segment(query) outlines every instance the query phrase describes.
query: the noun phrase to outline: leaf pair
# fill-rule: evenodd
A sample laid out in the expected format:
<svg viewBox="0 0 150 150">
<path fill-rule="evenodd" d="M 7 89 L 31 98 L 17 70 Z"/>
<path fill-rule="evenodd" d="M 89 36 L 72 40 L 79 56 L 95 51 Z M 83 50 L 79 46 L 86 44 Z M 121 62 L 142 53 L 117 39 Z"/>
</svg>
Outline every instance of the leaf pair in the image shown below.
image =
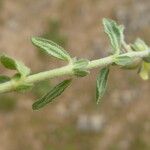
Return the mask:
<svg viewBox="0 0 150 150">
<path fill-rule="evenodd" d="M 18 73 L 15 74 L 12 78 L 12 79 L 6 76 L 0 76 L 0 83 L 2 83 L 12 80 L 16 81 L 15 82 L 14 87 L 15 85 L 15 90 L 18 91 L 25 91 L 31 88 L 34 85 L 26 83 L 23 81 L 24 77 L 28 76 L 30 73 L 30 69 L 21 62 L 14 59 L 5 55 L 1 55 L 3 56 L 0 56 L 0 61 L 4 67 L 8 68 L 6 69 L 17 70 Z"/>
<path fill-rule="evenodd" d="M 139 72 L 140 77 L 144 80 L 148 80 L 149 79 L 150 71 L 150 55 L 147 57 L 143 58 L 143 61 L 140 67 Z M 135 51 L 140 51 L 149 50 L 150 48 L 149 47 L 142 39 L 138 38 L 134 43 L 135 44 L 131 44 L 131 48 Z"/>
<path fill-rule="evenodd" d="M 44 52 L 49 55 L 51 55 L 59 59 L 66 61 L 70 61 L 71 59 L 70 55 L 60 46 L 53 42 L 49 40 L 42 38 L 38 37 L 34 37 L 31 39 L 33 44 L 39 48 Z"/>
<path fill-rule="evenodd" d="M 12 70 L 17 70 L 20 75 L 22 76 L 26 76 L 30 74 L 30 69 L 23 64 L 23 63 L 12 58 L 5 55 L 1 55 L 3 56 L 0 56 L 0 61 L 3 65 L 5 67 Z"/>
<path fill-rule="evenodd" d="M 100 73 L 98 75 L 96 83 L 96 100 L 97 104 L 98 104 L 105 93 L 107 87 L 107 83 L 109 72 L 109 68 L 107 67 L 102 69 L 101 69 Z"/>
<path fill-rule="evenodd" d="M 131 48 L 135 51 L 141 51 L 148 50 L 149 49 L 148 45 L 142 40 L 143 39 L 137 38 L 135 42 L 133 43 L 135 44 L 131 44 Z"/>
<path fill-rule="evenodd" d="M 89 60 L 85 59 L 78 59 L 80 60 L 74 59 L 73 62 L 74 60 L 73 64 L 73 68 L 74 74 L 75 75 L 79 77 L 83 77 L 87 75 L 88 73 L 89 75 L 89 71 L 87 69 L 87 65 L 89 64 Z"/>
<path fill-rule="evenodd" d="M 138 38 L 139 39 L 135 39 L 137 40 L 133 43 L 135 44 L 131 44 L 131 48 L 135 51 L 140 51 L 149 50 L 150 48 L 142 39 Z M 147 57 L 143 58 L 144 61 L 150 63 L 150 55 Z"/>
<path fill-rule="evenodd" d="M 14 87 L 15 85 L 15 91 L 20 92 L 24 92 L 29 90 L 32 89 L 33 85 L 32 83 L 26 83 L 24 80 L 24 78 L 21 78 L 21 74 L 17 73 L 12 77 L 12 79 L 11 80 L 15 82 Z"/>
<path fill-rule="evenodd" d="M 114 21 L 113 20 L 104 18 L 103 20 L 104 30 L 105 32 L 108 36 L 111 42 L 111 45 L 113 49 L 113 54 L 118 54 L 120 53 L 121 45 L 124 40 L 124 33 L 123 35 L 124 30 L 124 26 L 122 25 L 116 25 L 118 24 Z"/>
<path fill-rule="evenodd" d="M 41 98 L 35 102 L 32 106 L 33 110 L 37 110 L 43 107 L 54 100 L 55 98 L 62 94 L 65 89 L 70 85 L 71 81 L 71 79 L 67 80 L 65 80 L 57 85 L 46 94 Z"/>
</svg>

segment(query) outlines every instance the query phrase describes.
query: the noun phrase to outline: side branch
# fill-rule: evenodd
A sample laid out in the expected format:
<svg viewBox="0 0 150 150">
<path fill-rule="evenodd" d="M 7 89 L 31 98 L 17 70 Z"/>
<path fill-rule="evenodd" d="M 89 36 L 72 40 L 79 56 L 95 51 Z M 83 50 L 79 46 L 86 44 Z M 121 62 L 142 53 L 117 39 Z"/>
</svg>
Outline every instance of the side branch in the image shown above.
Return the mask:
<svg viewBox="0 0 150 150">
<path fill-rule="evenodd" d="M 74 75 L 73 69 L 73 65 L 72 64 L 68 64 L 67 66 L 62 67 L 47 71 L 41 72 L 36 74 L 30 75 L 23 80 L 23 82 L 28 83 L 32 83 L 30 84 L 44 80 L 49 79 L 56 77 L 67 75 Z M 107 57 L 95 60 L 90 61 L 87 67 L 87 69 L 92 69 L 94 68 L 107 66 L 112 64 L 114 61 L 115 56 L 113 55 Z M 16 84 L 18 87 L 18 83 L 12 80 L 9 81 L 1 84 L 0 85 L 0 93 L 3 93 L 13 91 L 16 89 Z M 118 55 L 120 56 L 128 56 L 134 59 L 137 58 L 142 58 L 146 57 L 150 55 L 150 50 L 144 50 L 146 51 L 130 52 L 124 54 Z M 20 83 L 21 85 L 21 82 Z"/>
</svg>

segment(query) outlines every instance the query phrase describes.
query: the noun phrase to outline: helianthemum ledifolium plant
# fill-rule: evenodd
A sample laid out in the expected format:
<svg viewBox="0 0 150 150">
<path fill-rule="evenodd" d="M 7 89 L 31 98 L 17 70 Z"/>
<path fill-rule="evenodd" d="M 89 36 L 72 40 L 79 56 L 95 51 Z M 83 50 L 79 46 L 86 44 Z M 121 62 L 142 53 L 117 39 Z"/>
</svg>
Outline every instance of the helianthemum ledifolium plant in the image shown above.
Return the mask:
<svg viewBox="0 0 150 150">
<path fill-rule="evenodd" d="M 103 20 L 104 30 L 108 37 L 110 41 L 111 47 L 112 48 L 111 55 L 107 57 L 95 60 L 79 59 L 75 57 L 70 56 L 68 52 L 61 47 L 55 43 L 49 40 L 38 37 L 34 37 L 31 39 L 33 44 L 48 55 L 50 55 L 64 61 L 69 62 L 66 66 L 42 72 L 35 74 L 31 74 L 30 69 L 21 62 L 14 59 L 6 55 L 2 54 L 0 57 L 0 61 L 2 65 L 8 69 L 15 70 L 15 74 L 11 77 L 0 75 L 0 93 L 3 93 L 13 91 L 23 91 L 28 90 L 32 88 L 36 82 L 66 75 L 70 75 L 70 78 L 63 81 L 54 87 L 49 90 L 45 95 L 37 100 L 32 106 L 33 110 L 38 110 L 54 100 L 57 97 L 63 93 L 66 88 L 70 85 L 74 77 L 83 77 L 90 74 L 90 69 L 95 68 L 100 68 L 100 72 L 97 76 L 96 85 L 96 102 L 99 103 L 104 95 L 107 88 L 107 81 L 111 66 L 118 66 L 123 69 L 137 69 L 139 74 L 142 79 L 146 80 L 149 78 L 150 70 L 150 49 L 148 45 L 142 40 L 138 38 L 133 44 L 126 44 L 124 36 L 124 25 L 118 25 L 114 20 L 104 18 Z"/>
</svg>

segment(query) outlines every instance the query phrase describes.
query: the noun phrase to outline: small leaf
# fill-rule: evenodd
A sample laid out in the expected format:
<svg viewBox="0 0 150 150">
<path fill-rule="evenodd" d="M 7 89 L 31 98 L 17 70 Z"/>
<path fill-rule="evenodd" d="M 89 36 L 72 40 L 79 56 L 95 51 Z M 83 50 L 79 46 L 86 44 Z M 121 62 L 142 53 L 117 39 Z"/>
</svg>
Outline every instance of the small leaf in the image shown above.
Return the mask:
<svg viewBox="0 0 150 150">
<path fill-rule="evenodd" d="M 12 80 L 17 84 L 14 84 L 15 88 L 15 91 L 20 92 L 24 92 L 32 89 L 33 85 L 32 83 L 27 83 L 23 80 L 25 79 L 20 78 L 23 77 L 18 73 L 16 73 L 12 78 Z"/>
<path fill-rule="evenodd" d="M 70 56 L 62 47 L 51 41 L 43 38 L 38 37 L 34 37 L 30 40 L 32 40 L 32 43 L 46 53 L 62 60 L 68 61 L 72 59 L 71 58 Z"/>
<path fill-rule="evenodd" d="M 119 56 L 115 58 L 115 63 L 118 65 L 124 66 L 131 65 L 133 62 L 133 58 L 132 58 L 128 56 Z"/>
<path fill-rule="evenodd" d="M 5 55 L 3 55 L 0 57 L 0 61 L 4 66 L 5 67 L 12 70 L 17 70 L 22 76 L 26 76 L 30 74 L 30 69 L 23 64 L 23 63 L 16 60 L 12 58 Z"/>
<path fill-rule="evenodd" d="M 143 62 L 139 72 L 140 77 L 144 80 L 148 80 L 149 79 L 150 71 L 150 64 L 145 62 Z"/>
<path fill-rule="evenodd" d="M 74 68 L 79 69 L 79 68 L 83 68 L 87 67 L 87 66 L 89 62 L 89 60 L 85 59 L 78 59 L 80 60 L 75 60 L 74 64 Z"/>
<path fill-rule="evenodd" d="M 0 75 L 0 84 L 6 82 L 10 80 L 10 78 L 8 76 Z"/>
<path fill-rule="evenodd" d="M 108 37 L 109 36 L 113 50 L 114 55 L 115 54 L 119 54 L 120 53 L 121 45 L 121 44 L 124 39 L 124 33 L 123 35 L 124 30 L 124 26 L 122 25 L 116 25 L 118 24 L 114 21 L 113 20 L 104 18 L 103 21 L 103 22 L 105 33 L 107 33 Z"/>
<path fill-rule="evenodd" d="M 78 69 L 74 69 L 74 75 L 78 77 L 83 77 L 89 74 L 89 71 L 82 69 L 83 70 Z"/>
<path fill-rule="evenodd" d="M 149 49 L 148 45 L 141 39 L 140 38 L 136 39 L 137 40 L 133 43 L 135 44 L 131 44 L 131 48 L 135 51 L 141 51 L 148 50 Z"/>
<path fill-rule="evenodd" d="M 33 86 L 33 84 L 25 83 L 21 83 L 23 84 L 18 85 L 15 90 L 15 91 L 20 92 L 25 92 L 31 90 Z"/>
<path fill-rule="evenodd" d="M 107 87 L 107 83 L 109 71 L 109 68 L 108 67 L 101 69 L 101 70 L 97 78 L 96 85 L 96 99 L 97 105 L 99 103 L 105 92 Z"/>
<path fill-rule="evenodd" d="M 89 60 L 85 59 L 81 59 L 77 60 L 75 59 L 73 64 L 73 68 L 74 74 L 75 75 L 79 77 L 83 77 L 87 75 L 88 73 L 89 75 L 89 72 L 86 68 L 89 62 Z"/>
<path fill-rule="evenodd" d="M 65 80 L 57 85 L 52 89 L 45 95 L 34 103 L 32 106 L 33 110 L 37 110 L 43 107 L 47 104 L 51 102 L 57 97 L 62 94 L 65 89 L 70 85 L 71 81 L 71 79 L 67 80 Z"/>
<path fill-rule="evenodd" d="M 131 48 L 135 51 L 142 51 L 150 49 L 150 48 L 142 39 L 138 38 L 139 39 L 135 39 L 137 40 L 133 43 L 135 44 L 131 44 Z M 150 54 L 148 57 L 144 57 L 143 60 L 146 62 L 150 63 Z"/>
<path fill-rule="evenodd" d="M 21 78 L 21 74 L 19 73 L 17 73 L 13 75 L 12 80 L 16 81 L 17 83 Z"/>
</svg>

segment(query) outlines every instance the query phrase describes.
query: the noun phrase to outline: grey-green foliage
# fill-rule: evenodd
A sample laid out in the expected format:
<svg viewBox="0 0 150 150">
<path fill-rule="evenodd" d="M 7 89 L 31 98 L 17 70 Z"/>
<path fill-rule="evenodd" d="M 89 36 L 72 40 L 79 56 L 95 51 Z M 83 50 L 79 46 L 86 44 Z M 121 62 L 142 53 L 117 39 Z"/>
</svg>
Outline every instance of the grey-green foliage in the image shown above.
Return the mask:
<svg viewBox="0 0 150 150">
<path fill-rule="evenodd" d="M 124 39 L 124 37 L 123 30 L 124 32 L 124 27 L 123 25 L 119 25 L 114 21 L 113 20 L 104 18 L 103 20 L 104 30 L 107 34 L 111 42 L 112 47 L 113 49 L 113 53 L 115 54 L 119 54 L 121 49 L 121 44 Z"/>
<path fill-rule="evenodd" d="M 115 63 L 118 65 L 123 66 L 127 66 L 133 63 L 133 58 L 132 58 L 128 56 L 119 56 L 115 57 Z"/>
<path fill-rule="evenodd" d="M 10 80 L 10 78 L 8 76 L 0 75 L 0 84 L 6 82 Z"/>
<path fill-rule="evenodd" d="M 17 70 L 19 74 L 20 73 L 22 76 L 26 76 L 30 74 L 30 69 L 21 62 L 14 59 L 8 56 L 4 55 L 3 55 L 1 56 L 0 57 L 0 61 L 3 65 L 5 67 L 12 70 Z"/>
<path fill-rule="evenodd" d="M 62 60 L 69 61 L 71 60 L 71 57 L 70 56 L 63 48 L 52 41 L 42 38 L 38 37 L 34 37 L 30 40 L 32 40 L 32 43 L 46 53 Z"/>
<path fill-rule="evenodd" d="M 16 73 L 12 78 L 11 80 L 15 82 L 15 83 L 19 83 L 20 84 L 15 84 L 16 88 L 15 87 L 15 91 L 20 92 L 24 92 L 30 90 L 33 86 L 33 84 L 32 83 L 28 83 L 24 82 L 24 78 L 21 78 L 21 75 L 18 73 Z"/>
<path fill-rule="evenodd" d="M 67 80 L 65 80 L 57 85 L 53 88 L 41 98 L 35 102 L 32 106 L 33 110 L 37 110 L 43 107 L 47 104 L 51 102 L 57 97 L 62 94 L 65 89 L 70 85 L 71 81 L 71 79 Z"/>
<path fill-rule="evenodd" d="M 109 71 L 109 69 L 110 68 L 106 67 L 101 69 L 99 74 L 98 75 L 96 82 L 96 100 L 97 104 L 98 104 L 105 93 L 105 92 L 107 88 L 107 83 Z"/>
<path fill-rule="evenodd" d="M 109 72 L 109 68 L 113 65 L 119 65 L 124 69 L 133 68 L 131 69 L 139 68 L 139 73 L 141 77 L 145 80 L 149 78 L 150 72 L 150 56 L 142 59 L 140 57 L 141 53 L 135 53 L 132 51 L 141 51 L 148 50 L 149 46 L 141 39 L 137 39 L 134 44 L 128 45 L 124 40 L 124 26 L 117 24 L 114 20 L 104 18 L 103 21 L 104 29 L 108 36 L 113 50 L 113 54 L 111 57 L 107 57 L 103 59 L 96 60 L 90 61 L 86 59 L 81 59 L 71 58 L 67 51 L 66 51 L 61 47 L 55 43 L 49 40 L 43 38 L 37 37 L 32 37 L 32 42 L 35 46 L 39 48 L 44 52 L 49 55 L 51 55 L 59 59 L 64 60 L 69 62 L 68 66 L 62 67 L 60 70 L 62 71 L 64 67 L 68 69 L 68 75 L 74 75 L 78 77 L 82 77 L 89 74 L 89 69 L 93 68 L 92 64 L 94 64 L 94 67 L 107 66 L 102 69 L 98 75 L 96 83 L 96 100 L 98 104 L 103 96 L 105 92 L 107 87 L 107 83 Z M 30 73 L 30 69 L 20 62 L 5 55 L 0 56 L 0 61 L 6 68 L 10 69 L 17 70 L 17 74 L 14 75 L 11 79 L 6 76 L 0 76 L 0 84 L 9 81 L 9 80 L 14 81 L 12 90 L 23 91 L 27 89 L 30 89 L 33 85 L 29 83 L 27 79 L 35 77 L 34 75 L 26 78 Z M 50 89 L 50 91 L 35 102 L 32 107 L 35 111 L 43 107 L 47 104 L 51 102 L 63 92 L 71 83 L 71 79 L 65 80 L 54 87 Z M 64 75 L 63 71 L 61 73 L 55 69 L 53 78 L 58 75 Z M 38 79 L 33 78 L 35 79 L 31 82 L 39 81 L 43 79 L 43 77 L 40 78 L 40 76 L 38 73 Z M 127 55 L 126 52 L 130 52 Z M 144 55 L 148 52 L 144 53 Z M 41 86 L 42 91 L 43 91 L 42 87 Z M 48 77 L 49 73 L 47 76 Z"/>
<path fill-rule="evenodd" d="M 89 60 L 85 59 L 81 59 L 77 60 L 76 57 L 73 61 L 73 67 L 74 75 L 78 76 L 79 77 L 83 77 L 87 75 L 88 73 L 89 75 L 89 71 L 87 69 L 87 65 L 89 64 Z"/>
<path fill-rule="evenodd" d="M 135 42 L 132 44 L 131 43 L 131 48 L 135 51 L 141 51 L 148 50 L 149 49 L 150 51 L 150 47 L 142 40 L 143 39 L 137 38 Z M 147 57 L 143 58 L 144 61 L 149 63 L 150 61 L 150 55 Z"/>
<path fill-rule="evenodd" d="M 147 50 L 149 47 L 148 46 L 142 39 L 138 38 L 137 38 L 135 42 L 132 44 L 131 45 L 131 46 L 134 51 L 140 51 Z"/>
<path fill-rule="evenodd" d="M 18 85 L 15 90 L 15 91 L 20 92 L 25 92 L 31 89 L 32 89 L 33 85 L 34 84 L 21 83 L 23 84 Z"/>
<path fill-rule="evenodd" d="M 149 79 L 150 71 L 150 63 L 149 65 L 150 61 L 150 54 L 148 57 L 144 57 L 143 60 L 143 61 L 140 65 L 139 71 L 138 72 L 140 76 L 143 80 L 148 80 Z M 131 43 L 131 48 L 135 51 L 139 51 L 150 50 L 150 47 L 141 39 L 140 38 L 136 39 L 136 40 L 132 45 Z"/>
</svg>

